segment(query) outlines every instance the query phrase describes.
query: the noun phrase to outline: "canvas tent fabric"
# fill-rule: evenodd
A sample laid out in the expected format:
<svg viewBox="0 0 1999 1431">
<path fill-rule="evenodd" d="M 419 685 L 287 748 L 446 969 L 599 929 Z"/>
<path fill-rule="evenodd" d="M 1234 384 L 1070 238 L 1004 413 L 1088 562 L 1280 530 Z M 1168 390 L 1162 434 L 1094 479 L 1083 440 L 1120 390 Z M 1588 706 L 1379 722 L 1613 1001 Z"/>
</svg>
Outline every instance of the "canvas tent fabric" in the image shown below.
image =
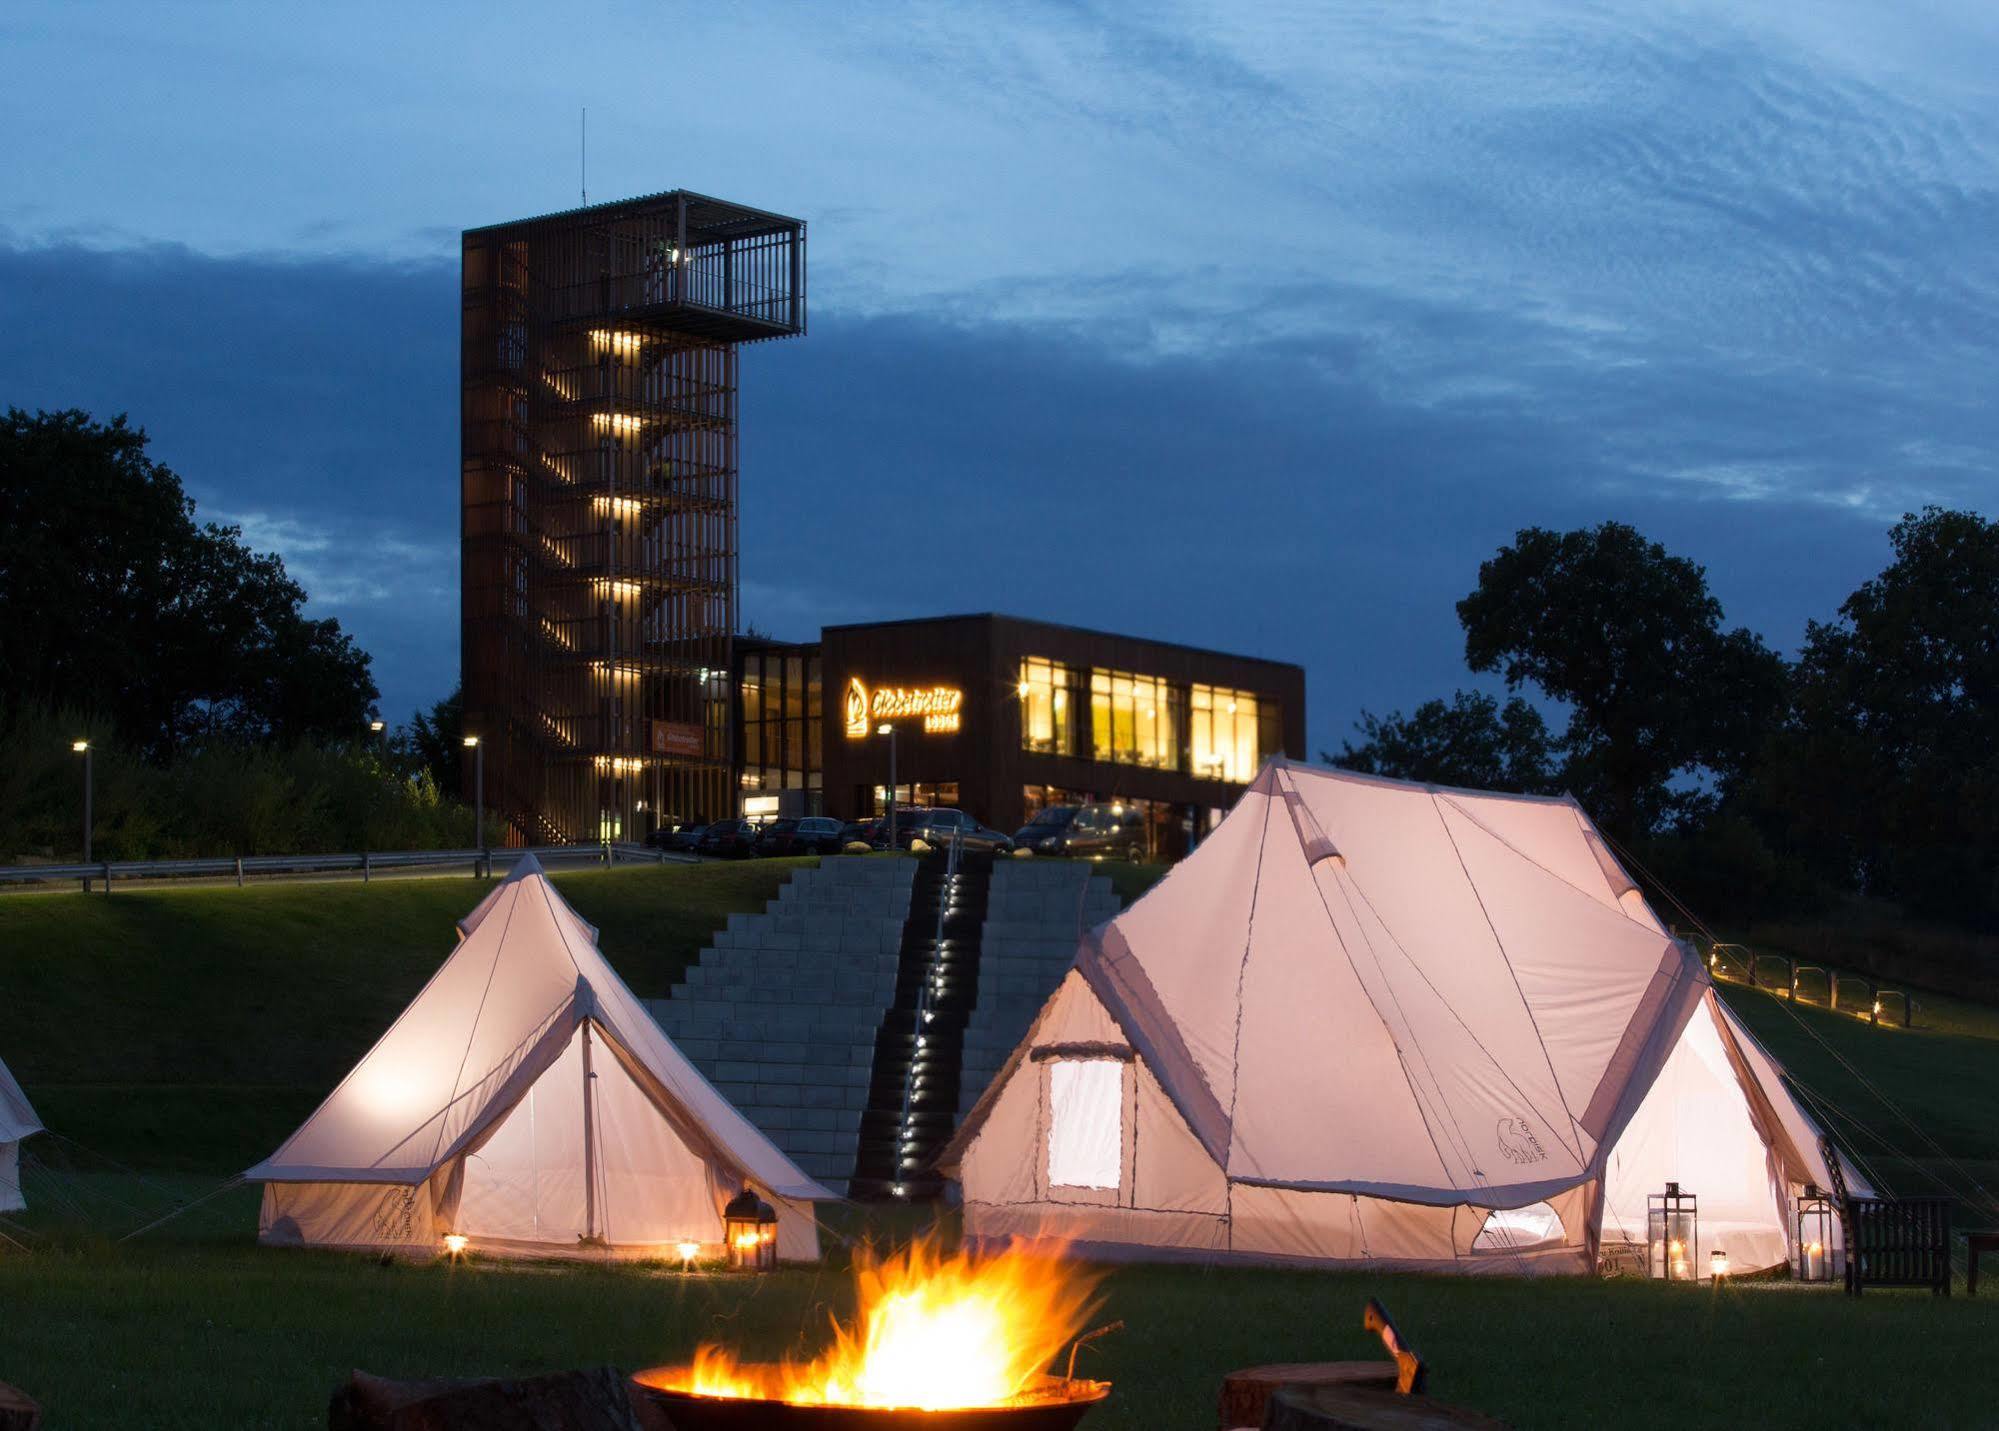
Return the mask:
<svg viewBox="0 0 1999 1431">
<path fill-rule="evenodd" d="M 508 893 L 514 883 L 530 876 L 547 877 L 535 856 L 523 854 L 516 862 L 505 878 L 495 885 L 456 926 L 461 940 L 469 937 Z M 567 902 L 560 902 L 560 913 L 572 923 L 572 928 L 593 945 L 599 940 L 599 929 L 583 920 Z"/>
<path fill-rule="evenodd" d="M 4 1063 L 0 1061 L 0 1212 L 24 1210 L 25 1206 L 19 1179 L 20 1144 L 30 1136 L 43 1130 L 43 1126 L 20 1086 Z"/>
<path fill-rule="evenodd" d="M 1716 1209 L 1741 1247 L 1735 1268 L 1784 1260 L 1790 1198 L 1805 1181 L 1827 1182 L 1811 1124 L 1768 1059 L 1719 1003 L 1696 956 L 1667 932 L 1574 801 L 1454 790 L 1381 779 L 1273 760 L 1211 836 L 1144 898 L 1082 939 L 1073 968 L 946 1150 L 942 1164 L 961 1184 L 970 1236 L 1058 1236 L 1098 1255 L 1231 1257 L 1381 1264 L 1458 1271 L 1573 1272 L 1593 1267 L 1603 1229 L 1643 1228 L 1643 1200 L 1684 1164 L 1715 1181 Z M 1699 1121 L 1720 1106 L 1729 1110 L 1726 1143 L 1702 1140 Z"/>
<path fill-rule="evenodd" d="M 246 1179 L 265 1183 L 259 1238 L 268 1244 L 335 1246 L 431 1255 L 452 1232 L 488 1254 L 676 1255 L 681 1242 L 699 1243 L 709 1256 L 722 1251 L 722 1207 L 746 1186 L 777 1207 L 779 1257 L 810 1261 L 819 1255 L 812 1203 L 832 1195 L 805 1175 L 711 1086 L 666 1037 L 604 959 L 581 918 L 564 902 L 529 855 L 482 905 L 470 931 L 412 1003 L 310 1118 Z"/>
</svg>

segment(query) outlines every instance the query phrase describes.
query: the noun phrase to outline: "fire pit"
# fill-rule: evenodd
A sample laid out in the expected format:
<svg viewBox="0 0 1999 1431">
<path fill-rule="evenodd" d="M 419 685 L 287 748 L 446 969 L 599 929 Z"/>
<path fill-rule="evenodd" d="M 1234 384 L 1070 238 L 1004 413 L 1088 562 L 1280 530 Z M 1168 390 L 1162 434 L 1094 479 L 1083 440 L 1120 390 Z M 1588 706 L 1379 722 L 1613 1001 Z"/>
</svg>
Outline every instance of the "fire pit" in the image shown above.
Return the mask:
<svg viewBox="0 0 1999 1431">
<path fill-rule="evenodd" d="M 655 1367 L 633 1377 L 635 1385 L 665 1411 L 679 1431 L 1068 1431 L 1109 1394 L 1109 1383 L 1074 1378 L 1074 1350 L 1065 1376 L 1047 1375 L 1046 1368 L 1065 1345 L 1073 1346 L 1096 1305 L 1099 1276 L 1061 1258 L 1013 1252 L 943 1255 L 928 1237 L 882 1261 L 865 1251 L 856 1258 L 857 1312 L 852 1323 L 832 1322 L 832 1346 L 808 1363 L 745 1363 L 716 1346 L 702 1346 L 688 1365 Z"/>
<path fill-rule="evenodd" d="M 638 1373 L 633 1380 L 666 1412 L 676 1431 L 1067 1431 L 1109 1394 L 1109 1383 L 1047 1376 L 1010 1402 L 1004 1405 L 932 1410 L 800 1403 L 760 1397 L 718 1397 L 669 1388 L 659 1383 L 684 1375 L 684 1369 L 661 1367 Z"/>
</svg>

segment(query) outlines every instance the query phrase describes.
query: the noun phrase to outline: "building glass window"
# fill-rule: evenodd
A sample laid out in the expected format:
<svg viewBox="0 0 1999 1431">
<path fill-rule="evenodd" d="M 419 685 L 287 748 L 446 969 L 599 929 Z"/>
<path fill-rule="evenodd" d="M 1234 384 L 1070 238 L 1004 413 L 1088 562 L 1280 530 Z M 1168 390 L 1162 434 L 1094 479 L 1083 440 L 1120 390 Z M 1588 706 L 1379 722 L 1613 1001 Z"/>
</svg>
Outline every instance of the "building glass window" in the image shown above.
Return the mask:
<svg viewBox="0 0 1999 1431">
<path fill-rule="evenodd" d="M 1258 697 L 1250 692 L 1196 684 L 1191 689 L 1192 774 L 1237 783 L 1247 783 L 1254 777 L 1262 756 Z"/>
<path fill-rule="evenodd" d="M 1069 668 L 1044 658 L 1028 657 L 1021 660 L 1018 687 L 1020 704 L 1022 749 L 1057 755 L 1073 755 L 1075 751 L 1074 724 L 1071 695 L 1072 673 Z"/>
<path fill-rule="evenodd" d="M 822 664 L 818 653 L 793 654 L 774 651 L 751 651 L 742 657 L 740 758 L 743 768 L 742 787 L 761 791 L 820 790 L 823 764 L 822 738 L 819 719 L 823 697 Z M 807 808 L 816 808 L 817 800 L 807 800 Z"/>
<path fill-rule="evenodd" d="M 1060 806 L 1076 807 L 1088 804 L 1096 797 L 1089 792 L 1048 785 L 1035 784 L 1023 786 L 1023 817 L 1029 821 L 1042 810 Z"/>
<path fill-rule="evenodd" d="M 957 781 L 902 783 L 896 787 L 896 798 L 899 811 L 914 808 L 958 808 L 960 786 Z M 873 788 L 873 815 L 878 816 L 887 814 L 888 786 L 876 784 Z"/>
<path fill-rule="evenodd" d="M 1152 768 L 1172 769 L 1178 766 L 1181 693 L 1162 678 L 1096 668 L 1091 672 L 1091 717 L 1093 758 Z"/>
</svg>

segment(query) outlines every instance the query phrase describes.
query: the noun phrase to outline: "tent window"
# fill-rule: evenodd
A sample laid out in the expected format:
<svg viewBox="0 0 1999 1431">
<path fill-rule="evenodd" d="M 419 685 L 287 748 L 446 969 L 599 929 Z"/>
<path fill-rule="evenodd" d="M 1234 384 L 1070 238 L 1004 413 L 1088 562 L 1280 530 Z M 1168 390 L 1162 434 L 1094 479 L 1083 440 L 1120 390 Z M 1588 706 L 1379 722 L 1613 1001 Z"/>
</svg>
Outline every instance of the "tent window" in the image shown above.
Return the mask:
<svg viewBox="0 0 1999 1431">
<path fill-rule="evenodd" d="M 1473 1244 L 1473 1251 L 1514 1251 L 1562 1240 L 1564 1232 L 1560 1219 L 1548 1203 L 1540 1202 L 1522 1208 L 1494 1210 L 1490 1213 Z"/>
<path fill-rule="evenodd" d="M 1122 1157 L 1123 1063 L 1111 1060 L 1057 1060 L 1049 1064 L 1050 1118 L 1048 1148 L 1048 1180 L 1051 1186 L 1114 1190 L 1119 1187 Z"/>
</svg>

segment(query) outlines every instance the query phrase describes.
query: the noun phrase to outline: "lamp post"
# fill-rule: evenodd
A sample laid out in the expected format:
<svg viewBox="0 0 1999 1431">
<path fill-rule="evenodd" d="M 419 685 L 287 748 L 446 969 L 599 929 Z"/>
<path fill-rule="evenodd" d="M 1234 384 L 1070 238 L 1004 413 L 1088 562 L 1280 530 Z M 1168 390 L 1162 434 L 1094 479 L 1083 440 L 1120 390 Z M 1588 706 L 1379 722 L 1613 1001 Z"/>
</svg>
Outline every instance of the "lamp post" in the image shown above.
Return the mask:
<svg viewBox="0 0 1999 1431">
<path fill-rule="evenodd" d="M 484 865 L 485 843 L 483 821 L 483 746 L 479 736 L 467 734 L 462 741 L 463 747 L 475 753 L 475 844 L 481 854 Z"/>
<path fill-rule="evenodd" d="M 83 862 L 88 865 L 92 859 L 93 807 L 93 754 L 90 742 L 86 739 L 77 739 L 72 742 L 72 751 L 83 755 L 83 797 L 82 840 Z M 87 875 L 84 882 L 85 891 L 89 890 L 89 881 Z"/>
<path fill-rule="evenodd" d="M 885 722 L 877 727 L 877 735 L 886 736 L 889 742 L 889 775 L 887 801 L 887 844 L 889 852 L 893 853 L 897 848 L 897 750 L 896 731 L 893 723 Z"/>
</svg>

